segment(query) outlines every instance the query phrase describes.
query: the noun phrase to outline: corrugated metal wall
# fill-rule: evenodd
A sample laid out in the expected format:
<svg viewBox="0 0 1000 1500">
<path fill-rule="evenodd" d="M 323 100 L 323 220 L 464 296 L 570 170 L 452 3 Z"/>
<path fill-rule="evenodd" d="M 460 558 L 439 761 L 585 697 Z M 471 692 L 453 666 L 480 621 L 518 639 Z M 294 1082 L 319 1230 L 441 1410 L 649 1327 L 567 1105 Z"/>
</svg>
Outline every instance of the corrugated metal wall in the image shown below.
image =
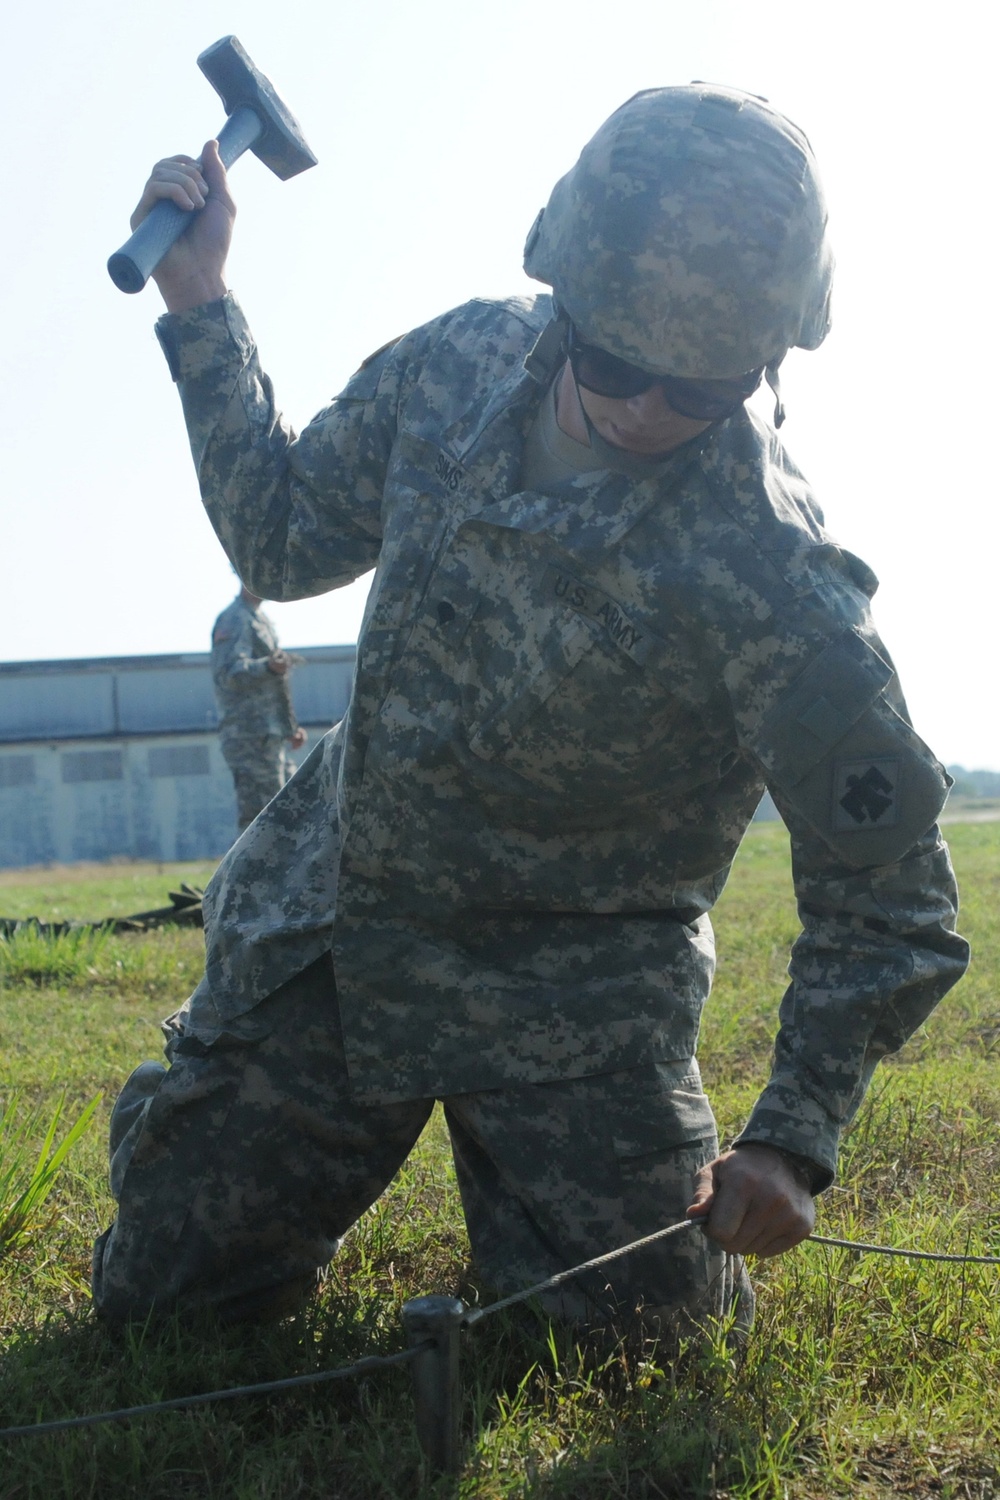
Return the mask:
<svg viewBox="0 0 1000 1500">
<path fill-rule="evenodd" d="M 125 857 L 170 861 L 219 857 L 236 836 L 236 819 L 231 777 L 219 749 L 208 654 L 0 664 L 0 867 Z M 291 681 L 298 720 L 310 729 L 310 745 L 347 711 L 354 661 L 353 646 L 305 648 Z"/>
</svg>

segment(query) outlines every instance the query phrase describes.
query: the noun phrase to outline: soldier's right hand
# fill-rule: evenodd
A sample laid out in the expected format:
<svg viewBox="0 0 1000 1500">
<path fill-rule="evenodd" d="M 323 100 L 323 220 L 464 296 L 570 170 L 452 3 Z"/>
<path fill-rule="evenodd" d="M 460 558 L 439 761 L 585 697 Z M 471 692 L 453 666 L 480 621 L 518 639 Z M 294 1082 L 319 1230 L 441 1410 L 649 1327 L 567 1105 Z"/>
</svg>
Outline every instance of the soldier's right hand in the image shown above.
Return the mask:
<svg viewBox="0 0 1000 1500">
<path fill-rule="evenodd" d="M 226 290 L 224 272 L 237 208 L 228 190 L 227 175 L 218 154 L 217 144 L 214 140 L 205 144 L 200 162 L 182 154 L 156 162 L 130 221 L 133 231 L 159 201 L 169 200 L 191 214 L 191 223 L 152 273 L 170 312 L 179 312 L 222 296 Z"/>
</svg>

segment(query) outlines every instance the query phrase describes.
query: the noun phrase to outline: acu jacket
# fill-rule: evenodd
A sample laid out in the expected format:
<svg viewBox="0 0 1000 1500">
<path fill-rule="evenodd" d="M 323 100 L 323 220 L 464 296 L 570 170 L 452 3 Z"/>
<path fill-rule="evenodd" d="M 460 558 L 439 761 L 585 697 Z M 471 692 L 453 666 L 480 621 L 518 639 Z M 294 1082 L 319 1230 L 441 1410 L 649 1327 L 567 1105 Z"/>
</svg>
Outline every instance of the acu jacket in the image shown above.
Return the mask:
<svg viewBox="0 0 1000 1500">
<path fill-rule="evenodd" d="M 833 1176 L 839 1139 L 879 1058 L 900 1046 L 965 968 L 968 948 L 954 933 L 957 900 L 948 855 L 934 825 L 949 784 L 942 768 L 911 728 L 892 664 L 871 623 L 872 573 L 831 539 L 807 487 L 770 428 L 744 409 L 675 452 L 647 479 L 597 470 L 546 494 L 521 489 L 522 446 L 552 371 L 524 365 L 551 313 L 548 298 L 468 303 L 376 354 L 297 438 L 279 414 L 240 308 L 231 296 L 157 325 L 181 394 L 207 512 L 240 577 L 261 597 L 288 600 L 328 591 L 375 567 L 348 714 L 232 850 L 206 893 L 207 978 L 191 1002 L 190 1025 L 205 1036 L 253 1034 L 258 1001 L 326 950 L 332 948 L 345 1046 L 357 1099 L 373 1103 L 606 1071 L 692 1055 L 714 964 L 710 911 L 766 784 L 789 827 L 802 932 L 793 949 L 771 1076 L 740 1139 L 766 1141 L 813 1160 L 821 1184 Z"/>
</svg>

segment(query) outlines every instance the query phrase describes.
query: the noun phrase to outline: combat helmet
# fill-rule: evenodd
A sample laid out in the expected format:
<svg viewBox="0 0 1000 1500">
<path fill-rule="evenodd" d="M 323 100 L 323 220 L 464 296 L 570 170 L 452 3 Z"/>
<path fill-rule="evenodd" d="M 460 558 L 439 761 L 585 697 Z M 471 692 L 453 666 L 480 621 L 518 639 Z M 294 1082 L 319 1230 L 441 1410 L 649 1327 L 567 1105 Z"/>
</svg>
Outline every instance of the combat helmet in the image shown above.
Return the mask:
<svg viewBox="0 0 1000 1500">
<path fill-rule="evenodd" d="M 812 149 L 804 133 L 764 100 L 735 89 L 696 83 L 641 91 L 619 108 L 584 148 L 575 166 L 559 181 L 528 235 L 524 260 L 526 274 L 551 286 L 557 302 L 585 340 L 653 373 L 697 379 L 732 379 L 764 365 L 775 388 L 777 366 L 790 347 L 817 348 L 829 330 L 833 258 L 827 236 L 827 214 Z"/>
</svg>

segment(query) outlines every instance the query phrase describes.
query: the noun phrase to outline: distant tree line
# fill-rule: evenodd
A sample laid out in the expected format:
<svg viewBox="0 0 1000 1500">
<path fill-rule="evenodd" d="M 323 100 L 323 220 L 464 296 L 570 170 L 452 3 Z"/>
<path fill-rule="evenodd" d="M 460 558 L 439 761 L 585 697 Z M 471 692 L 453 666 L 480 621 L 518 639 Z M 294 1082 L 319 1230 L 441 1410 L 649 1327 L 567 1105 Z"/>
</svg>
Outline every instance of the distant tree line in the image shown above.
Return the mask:
<svg viewBox="0 0 1000 1500">
<path fill-rule="evenodd" d="M 952 765 L 947 768 L 954 779 L 954 785 L 951 792 L 951 796 L 995 798 L 1000 797 L 1000 772 L 987 770 L 967 770 L 959 765 Z"/>
</svg>

